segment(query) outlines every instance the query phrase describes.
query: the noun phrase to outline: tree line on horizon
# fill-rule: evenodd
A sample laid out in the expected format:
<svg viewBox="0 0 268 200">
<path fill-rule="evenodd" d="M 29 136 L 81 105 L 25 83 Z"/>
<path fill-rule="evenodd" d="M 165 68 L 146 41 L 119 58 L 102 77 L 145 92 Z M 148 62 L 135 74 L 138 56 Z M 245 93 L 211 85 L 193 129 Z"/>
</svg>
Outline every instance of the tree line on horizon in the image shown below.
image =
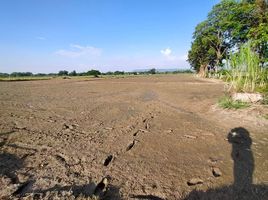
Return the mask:
<svg viewBox="0 0 268 200">
<path fill-rule="evenodd" d="M 137 72 L 136 71 L 132 72 L 118 71 L 114 71 L 102 72 L 98 70 L 94 69 L 90 70 L 86 72 L 76 72 L 76 70 L 70 71 L 70 72 L 66 70 L 61 70 L 57 73 L 35 73 L 35 74 L 31 72 L 19 72 L 5 73 L 1 73 L 0 71 L 0 77 L 30 77 L 37 76 L 35 77 L 52 76 L 92 76 L 97 77 L 101 75 L 129 75 L 148 74 L 152 74 L 169 73 L 167 72 L 160 72 L 158 71 L 154 68 L 151 69 Z M 190 70 L 184 69 L 186 70 L 178 70 L 170 72 L 171 73 L 175 74 L 178 73 L 192 73 L 192 71 Z"/>
<path fill-rule="evenodd" d="M 223 68 L 225 64 L 235 52 L 239 52 L 242 46 L 247 43 L 250 43 L 252 51 L 258 56 L 260 65 L 262 68 L 267 67 L 268 59 L 268 4 L 266 0 L 222 0 L 220 3 L 216 4 L 208 14 L 206 19 L 197 25 L 193 34 L 193 40 L 191 46 L 191 48 L 188 53 L 188 61 L 193 69 L 197 71 L 201 76 L 205 76 L 206 73 L 210 68 L 217 72 L 219 69 Z"/>
</svg>

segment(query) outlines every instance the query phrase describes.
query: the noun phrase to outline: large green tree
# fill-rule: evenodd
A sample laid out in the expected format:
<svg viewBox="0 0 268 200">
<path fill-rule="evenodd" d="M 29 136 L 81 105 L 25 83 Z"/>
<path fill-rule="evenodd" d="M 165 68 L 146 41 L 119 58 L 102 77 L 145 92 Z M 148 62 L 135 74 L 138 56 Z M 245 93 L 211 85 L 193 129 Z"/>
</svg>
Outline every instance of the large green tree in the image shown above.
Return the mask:
<svg viewBox="0 0 268 200">
<path fill-rule="evenodd" d="M 200 73 L 203 77 L 205 75 L 206 71 L 208 65 L 214 65 L 214 62 L 216 58 L 215 50 L 211 45 L 210 35 L 208 35 L 208 23 L 209 22 L 205 21 L 197 25 L 196 29 L 193 36 L 194 40 L 192 43 L 191 49 L 188 53 L 188 60 L 192 67 L 194 69 Z"/>
<path fill-rule="evenodd" d="M 254 22 L 251 27 L 247 36 L 250 40 L 252 40 L 257 53 L 259 54 L 260 60 L 262 64 L 262 66 L 266 63 L 268 62 L 268 6 L 267 1 L 263 0 L 256 0 L 255 4 L 254 15 Z"/>
<path fill-rule="evenodd" d="M 188 55 L 188 60 L 193 68 L 198 71 L 202 75 L 204 75 L 204 72 L 209 65 L 217 69 L 220 65 L 221 67 L 223 59 L 225 59 L 229 49 L 233 47 L 233 43 L 231 39 L 231 35 L 232 25 L 230 22 L 230 13 L 235 8 L 237 3 L 235 1 L 227 0 L 223 0 L 222 2 L 214 6 L 212 10 L 208 15 L 207 20 L 198 24 L 195 29 L 193 36 L 193 40 L 191 48 Z"/>
<path fill-rule="evenodd" d="M 193 34 L 193 40 L 191 48 L 188 54 L 188 60 L 193 69 L 197 70 L 203 76 L 208 66 L 212 66 L 216 68 L 222 66 L 223 60 L 227 58 L 234 51 L 240 48 L 243 44 L 249 40 L 251 40 L 256 52 L 258 53 L 263 65 L 267 62 L 268 48 L 268 10 L 266 0 L 244 0 L 240 1 L 232 0 L 223 0 L 215 6 L 209 13 L 206 20 L 197 25 Z"/>
</svg>

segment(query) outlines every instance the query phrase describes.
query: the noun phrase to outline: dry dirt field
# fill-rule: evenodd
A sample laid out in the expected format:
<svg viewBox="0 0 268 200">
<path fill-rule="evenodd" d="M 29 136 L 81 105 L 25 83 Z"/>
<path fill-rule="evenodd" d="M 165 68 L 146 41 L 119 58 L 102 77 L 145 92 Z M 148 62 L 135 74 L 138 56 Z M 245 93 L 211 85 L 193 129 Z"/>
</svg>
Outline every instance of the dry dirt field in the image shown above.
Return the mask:
<svg viewBox="0 0 268 200">
<path fill-rule="evenodd" d="M 109 199 L 113 200 L 122 199 L 178 200 L 197 199 L 268 199 L 268 121 L 258 115 L 264 111 L 257 106 L 243 111 L 224 111 L 216 106 L 218 100 L 224 93 L 224 84 L 216 81 L 197 78 L 192 75 L 147 76 L 119 78 L 71 79 L 56 79 L 40 81 L 8 82 L 0 82 L 0 199 Z"/>
</svg>

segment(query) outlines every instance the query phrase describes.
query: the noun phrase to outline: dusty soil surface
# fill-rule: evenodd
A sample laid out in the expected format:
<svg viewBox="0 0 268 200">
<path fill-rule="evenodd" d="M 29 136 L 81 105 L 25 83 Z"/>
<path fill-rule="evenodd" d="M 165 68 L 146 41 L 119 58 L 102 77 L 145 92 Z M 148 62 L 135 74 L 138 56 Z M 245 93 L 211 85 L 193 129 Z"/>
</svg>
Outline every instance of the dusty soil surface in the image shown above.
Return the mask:
<svg viewBox="0 0 268 200">
<path fill-rule="evenodd" d="M 0 199 L 57 199 L 92 198 L 93 193 L 97 198 L 110 199 L 246 199 L 267 199 L 268 169 L 268 121 L 259 115 L 267 112 L 267 108 L 258 106 L 244 111 L 224 111 L 215 106 L 219 97 L 224 94 L 224 83 L 198 78 L 190 75 L 157 76 L 99 79 L 58 79 L 39 81 L 15 82 L 0 82 Z"/>
</svg>

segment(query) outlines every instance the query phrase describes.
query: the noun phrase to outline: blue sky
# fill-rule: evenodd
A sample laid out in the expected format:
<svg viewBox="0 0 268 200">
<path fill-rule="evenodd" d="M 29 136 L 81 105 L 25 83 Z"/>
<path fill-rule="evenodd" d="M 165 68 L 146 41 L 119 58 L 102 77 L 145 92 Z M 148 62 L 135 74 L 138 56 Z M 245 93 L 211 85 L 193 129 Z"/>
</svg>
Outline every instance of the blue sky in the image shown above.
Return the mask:
<svg viewBox="0 0 268 200">
<path fill-rule="evenodd" d="M 0 0 L 0 72 L 27 71 L 36 72 L 57 72 L 61 69 L 81 71 L 86 71 L 93 68 L 105 71 L 123 70 L 128 71 L 147 68 L 185 68 L 190 66 L 186 61 L 187 53 L 191 44 L 192 34 L 197 23 L 205 19 L 207 14 L 219 0 L 95 0 Z"/>
</svg>

